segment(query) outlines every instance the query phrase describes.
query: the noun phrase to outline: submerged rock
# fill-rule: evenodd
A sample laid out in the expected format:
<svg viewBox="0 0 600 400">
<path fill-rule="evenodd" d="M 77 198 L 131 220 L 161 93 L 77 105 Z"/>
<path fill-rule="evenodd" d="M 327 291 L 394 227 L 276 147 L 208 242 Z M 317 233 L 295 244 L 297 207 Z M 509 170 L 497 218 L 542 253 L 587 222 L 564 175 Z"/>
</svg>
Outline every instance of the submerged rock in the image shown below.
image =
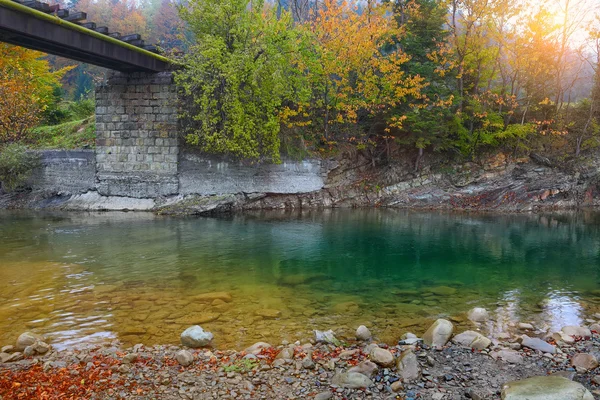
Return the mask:
<svg viewBox="0 0 600 400">
<path fill-rule="evenodd" d="M 484 308 L 479 307 L 475 307 L 468 312 L 467 317 L 470 320 L 474 322 L 483 322 L 488 321 L 490 317 L 488 311 Z"/>
<path fill-rule="evenodd" d="M 362 325 L 357 328 L 356 333 L 356 339 L 365 341 L 370 340 L 372 336 L 371 333 L 367 327 L 363 325 Z"/>
<path fill-rule="evenodd" d="M 337 373 L 332 379 L 332 384 L 339 387 L 354 389 L 367 388 L 373 385 L 373 382 L 367 377 L 361 373 L 353 372 L 347 372 L 343 373 Z"/>
<path fill-rule="evenodd" d="M 479 333 L 474 331 L 465 331 L 455 336 L 451 341 L 462 346 L 471 348 L 477 350 L 482 350 L 490 346 L 492 341 Z"/>
<path fill-rule="evenodd" d="M 211 302 L 211 303 L 215 300 L 219 299 L 225 302 L 230 302 L 232 301 L 232 297 L 230 293 L 226 292 L 211 292 L 209 293 L 205 293 L 197 295 L 193 297 L 193 300 L 201 302 Z"/>
<path fill-rule="evenodd" d="M 295 286 L 305 284 L 309 284 L 314 282 L 325 281 L 334 279 L 334 277 L 329 275 L 323 274 L 313 274 L 311 275 L 297 274 L 295 275 L 289 275 L 281 277 L 278 282 L 280 285 L 287 286 Z"/>
<path fill-rule="evenodd" d="M 593 395 L 581 384 L 559 376 L 539 376 L 517 381 L 509 382 L 503 386 L 502 395 L 502 400 L 594 400 Z"/>
<path fill-rule="evenodd" d="M 184 346 L 192 348 L 197 348 L 207 346 L 212 340 L 214 336 L 211 332 L 205 331 L 199 325 L 195 325 L 186 329 L 181 335 L 181 342 Z"/>
<path fill-rule="evenodd" d="M 423 292 L 429 292 L 439 296 L 449 296 L 453 295 L 457 293 L 457 289 L 447 286 L 437 286 L 439 287 L 434 287 L 428 288 L 423 290 Z"/>
<path fill-rule="evenodd" d="M 281 311 L 273 309 L 260 309 L 255 312 L 255 315 L 260 316 L 266 319 L 275 319 L 280 317 L 281 315 Z"/>
<path fill-rule="evenodd" d="M 437 319 L 434 323 L 425 333 L 423 336 L 424 343 L 430 346 L 439 347 L 443 347 L 449 340 L 453 332 L 454 326 L 450 321 L 443 319 Z"/>
</svg>

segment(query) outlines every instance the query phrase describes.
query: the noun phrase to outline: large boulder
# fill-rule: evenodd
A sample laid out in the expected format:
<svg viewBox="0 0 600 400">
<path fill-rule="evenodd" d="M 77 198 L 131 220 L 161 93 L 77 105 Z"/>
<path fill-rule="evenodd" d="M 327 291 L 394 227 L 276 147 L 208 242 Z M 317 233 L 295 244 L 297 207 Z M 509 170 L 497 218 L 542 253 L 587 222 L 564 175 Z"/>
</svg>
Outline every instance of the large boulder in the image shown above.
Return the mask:
<svg viewBox="0 0 600 400">
<path fill-rule="evenodd" d="M 465 331 L 453 337 L 452 342 L 464 347 L 468 347 L 477 350 L 483 350 L 491 345 L 491 340 L 477 332 L 473 331 Z"/>
<path fill-rule="evenodd" d="M 450 321 L 443 319 L 437 319 L 434 323 L 425 333 L 423 336 L 424 343 L 430 346 L 439 347 L 443 347 L 449 341 L 454 329 L 453 325 Z"/>
<path fill-rule="evenodd" d="M 186 329 L 181 335 L 181 341 L 182 345 L 187 347 L 194 348 L 198 348 L 203 347 L 209 345 L 212 340 L 214 336 L 211 332 L 205 331 L 199 325 L 195 325 Z"/>
<path fill-rule="evenodd" d="M 418 362 L 416 354 L 411 350 L 405 350 L 400 356 L 397 361 L 397 369 L 399 374 L 401 378 L 404 382 L 409 382 L 417 380 L 420 378 L 421 372 L 420 366 Z"/>
<path fill-rule="evenodd" d="M 581 384 L 559 376 L 539 376 L 517 381 L 509 382 L 503 386 L 502 395 L 502 400 L 594 400 L 593 395 Z"/>
<path fill-rule="evenodd" d="M 487 321 L 490 317 L 488 311 L 484 308 L 479 307 L 475 307 L 468 312 L 467 317 L 467 318 L 473 322 L 483 322 Z"/>
<path fill-rule="evenodd" d="M 23 332 L 18 338 L 16 342 L 16 346 L 15 347 L 17 351 L 22 352 L 26 347 L 34 345 L 38 341 L 42 342 L 43 340 L 42 336 L 31 332 Z"/>
<path fill-rule="evenodd" d="M 344 388 L 358 389 L 363 388 L 367 388 L 373 385 L 373 383 L 368 377 L 361 373 L 355 372 L 347 372 L 343 373 L 338 373 L 333 377 L 332 382 L 333 385 Z"/>
</svg>

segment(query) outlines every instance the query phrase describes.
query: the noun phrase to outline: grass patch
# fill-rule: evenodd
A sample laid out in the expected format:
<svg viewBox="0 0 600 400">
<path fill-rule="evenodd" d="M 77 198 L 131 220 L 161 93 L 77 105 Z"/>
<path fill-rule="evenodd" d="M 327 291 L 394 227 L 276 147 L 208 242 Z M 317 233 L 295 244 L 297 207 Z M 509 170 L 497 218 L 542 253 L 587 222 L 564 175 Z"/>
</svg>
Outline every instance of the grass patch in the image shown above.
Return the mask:
<svg viewBox="0 0 600 400">
<path fill-rule="evenodd" d="M 91 148 L 95 148 L 95 124 L 94 117 L 89 117 L 81 120 L 71 121 L 56 125 L 41 126 L 34 128 L 30 134 L 29 140 L 31 148 L 42 149 L 68 149 Z"/>
</svg>

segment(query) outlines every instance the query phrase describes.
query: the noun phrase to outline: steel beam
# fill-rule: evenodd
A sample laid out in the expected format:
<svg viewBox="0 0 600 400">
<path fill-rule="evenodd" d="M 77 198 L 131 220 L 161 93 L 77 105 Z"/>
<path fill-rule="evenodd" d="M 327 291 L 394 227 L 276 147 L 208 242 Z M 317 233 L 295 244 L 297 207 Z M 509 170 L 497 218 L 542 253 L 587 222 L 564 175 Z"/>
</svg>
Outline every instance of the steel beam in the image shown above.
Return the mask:
<svg viewBox="0 0 600 400">
<path fill-rule="evenodd" d="M 47 19 L 4 6 L 0 2 L 0 41 L 1 41 L 103 67 L 124 72 L 142 71 L 147 72 L 160 72 L 169 69 L 170 65 L 167 59 L 150 53 L 145 50 L 136 48 L 125 43 L 117 43 L 110 41 L 114 39 L 104 35 L 105 39 L 95 36 L 100 34 L 91 30 L 89 34 L 84 30 L 72 29 L 67 21 L 59 24 Z"/>
</svg>

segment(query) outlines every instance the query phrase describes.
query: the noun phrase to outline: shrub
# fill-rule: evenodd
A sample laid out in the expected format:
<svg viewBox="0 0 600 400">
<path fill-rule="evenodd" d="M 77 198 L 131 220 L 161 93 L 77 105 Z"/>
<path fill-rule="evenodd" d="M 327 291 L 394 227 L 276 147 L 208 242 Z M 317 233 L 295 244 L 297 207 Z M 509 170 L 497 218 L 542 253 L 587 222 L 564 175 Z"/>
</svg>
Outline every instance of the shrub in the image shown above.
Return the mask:
<svg viewBox="0 0 600 400">
<path fill-rule="evenodd" d="M 13 191 L 21 187 L 31 175 L 32 171 L 39 165 L 39 157 L 36 153 L 27 152 L 27 148 L 20 144 L 14 143 L 5 146 L 0 149 L 0 180 L 3 190 L 8 192 Z"/>
</svg>

